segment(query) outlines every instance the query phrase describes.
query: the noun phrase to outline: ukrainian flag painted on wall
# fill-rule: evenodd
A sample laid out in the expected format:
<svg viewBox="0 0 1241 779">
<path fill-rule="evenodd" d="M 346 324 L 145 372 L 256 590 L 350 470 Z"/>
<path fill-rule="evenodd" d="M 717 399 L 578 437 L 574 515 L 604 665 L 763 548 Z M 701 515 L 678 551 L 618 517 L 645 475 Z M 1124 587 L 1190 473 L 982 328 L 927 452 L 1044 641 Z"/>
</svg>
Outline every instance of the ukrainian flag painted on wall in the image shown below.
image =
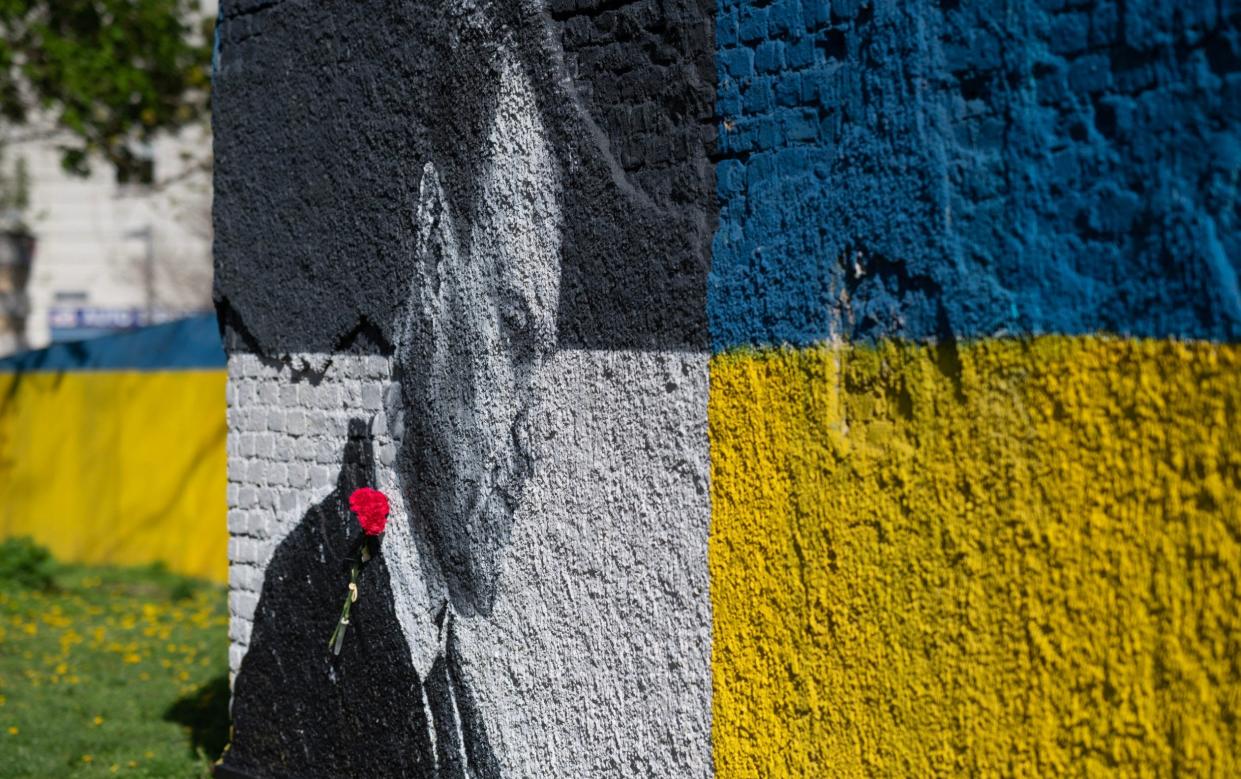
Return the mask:
<svg viewBox="0 0 1241 779">
<path fill-rule="evenodd" d="M 213 314 L 87 341 L 66 343 L 0 360 L 0 537 L 31 536 L 61 560 L 103 564 L 141 564 L 162 562 L 176 572 L 223 581 L 227 579 L 225 360 Z"/>
<path fill-rule="evenodd" d="M 798 2 L 719 0 L 717 24 L 720 216 L 708 293 L 713 346 L 709 414 L 712 469 L 713 741 L 719 776 L 1144 775 L 1237 776 L 1241 767 L 1241 235 L 1236 222 L 1239 60 L 1195 55 L 1196 47 L 1238 24 L 1201 4 L 1096 2 L 1088 14 L 1073 4 Z"/>
</svg>

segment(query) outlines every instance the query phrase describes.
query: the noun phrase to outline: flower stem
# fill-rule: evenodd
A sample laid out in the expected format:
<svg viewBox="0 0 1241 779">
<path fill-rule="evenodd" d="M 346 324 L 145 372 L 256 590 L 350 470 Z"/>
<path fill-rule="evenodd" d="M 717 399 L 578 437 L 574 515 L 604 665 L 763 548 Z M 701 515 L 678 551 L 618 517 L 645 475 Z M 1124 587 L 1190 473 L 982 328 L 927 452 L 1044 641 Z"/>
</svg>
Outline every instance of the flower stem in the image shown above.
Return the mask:
<svg viewBox="0 0 1241 779">
<path fill-rule="evenodd" d="M 350 584 L 343 605 L 340 618 L 329 640 L 329 647 L 334 655 L 339 655 L 341 650 L 349 622 L 350 611 L 352 603 L 357 599 L 357 577 L 359 570 L 359 563 L 355 561 L 351 567 L 350 576 Z"/>
</svg>

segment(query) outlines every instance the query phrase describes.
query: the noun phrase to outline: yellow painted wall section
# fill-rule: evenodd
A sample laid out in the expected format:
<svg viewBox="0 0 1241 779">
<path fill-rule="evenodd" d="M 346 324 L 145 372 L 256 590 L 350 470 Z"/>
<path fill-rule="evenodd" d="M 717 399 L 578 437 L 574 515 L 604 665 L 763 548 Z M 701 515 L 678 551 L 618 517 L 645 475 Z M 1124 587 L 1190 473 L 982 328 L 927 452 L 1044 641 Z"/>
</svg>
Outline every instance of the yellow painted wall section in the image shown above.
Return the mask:
<svg viewBox="0 0 1241 779">
<path fill-rule="evenodd" d="M 1081 337 L 1050 337 L 941 347 L 904 344 L 722 354 L 712 359 L 710 410 L 713 514 L 709 556 L 713 598 L 714 751 L 720 777 L 847 776 L 1241 776 L 1241 346 Z"/>
<path fill-rule="evenodd" d="M 0 537 L 29 535 L 50 548 L 58 559 L 86 563 L 135 564 L 164 561 L 171 570 L 225 582 L 227 577 L 225 370 L 150 372 L 84 372 L 0 374 Z"/>
</svg>

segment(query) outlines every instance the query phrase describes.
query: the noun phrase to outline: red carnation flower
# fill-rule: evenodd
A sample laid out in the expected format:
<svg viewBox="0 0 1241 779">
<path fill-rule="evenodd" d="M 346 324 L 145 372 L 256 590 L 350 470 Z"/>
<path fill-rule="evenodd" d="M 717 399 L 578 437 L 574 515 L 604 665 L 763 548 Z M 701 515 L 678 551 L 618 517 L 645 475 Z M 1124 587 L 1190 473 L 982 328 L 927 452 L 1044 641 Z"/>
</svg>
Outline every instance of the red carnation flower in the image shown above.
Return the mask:
<svg viewBox="0 0 1241 779">
<path fill-rule="evenodd" d="M 386 496 L 380 491 L 367 487 L 363 487 L 354 491 L 349 500 L 351 510 L 355 513 L 362 528 L 367 535 L 375 536 L 384 532 L 389 512 L 389 502 Z"/>
</svg>

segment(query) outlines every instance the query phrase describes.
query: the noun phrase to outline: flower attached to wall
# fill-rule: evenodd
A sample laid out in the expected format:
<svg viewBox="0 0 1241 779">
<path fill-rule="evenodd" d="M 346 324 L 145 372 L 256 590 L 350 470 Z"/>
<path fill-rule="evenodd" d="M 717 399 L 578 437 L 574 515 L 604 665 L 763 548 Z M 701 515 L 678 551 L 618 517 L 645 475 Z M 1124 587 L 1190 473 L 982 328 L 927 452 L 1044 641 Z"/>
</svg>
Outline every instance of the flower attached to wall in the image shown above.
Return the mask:
<svg viewBox="0 0 1241 779">
<path fill-rule="evenodd" d="M 358 575 L 362 566 L 376 554 L 378 549 L 378 536 L 384 532 L 390 508 L 388 499 L 382 492 L 368 487 L 356 489 L 350 496 L 349 504 L 364 533 L 351 557 L 350 581 L 339 620 L 329 640 L 329 648 L 335 656 L 340 654 L 349 621 L 351 607 L 358 599 Z"/>
<path fill-rule="evenodd" d="M 389 502 L 386 496 L 380 491 L 368 487 L 364 487 L 353 491 L 349 501 L 351 510 L 355 513 L 364 532 L 369 536 L 376 536 L 384 532 L 389 512 Z"/>
</svg>

